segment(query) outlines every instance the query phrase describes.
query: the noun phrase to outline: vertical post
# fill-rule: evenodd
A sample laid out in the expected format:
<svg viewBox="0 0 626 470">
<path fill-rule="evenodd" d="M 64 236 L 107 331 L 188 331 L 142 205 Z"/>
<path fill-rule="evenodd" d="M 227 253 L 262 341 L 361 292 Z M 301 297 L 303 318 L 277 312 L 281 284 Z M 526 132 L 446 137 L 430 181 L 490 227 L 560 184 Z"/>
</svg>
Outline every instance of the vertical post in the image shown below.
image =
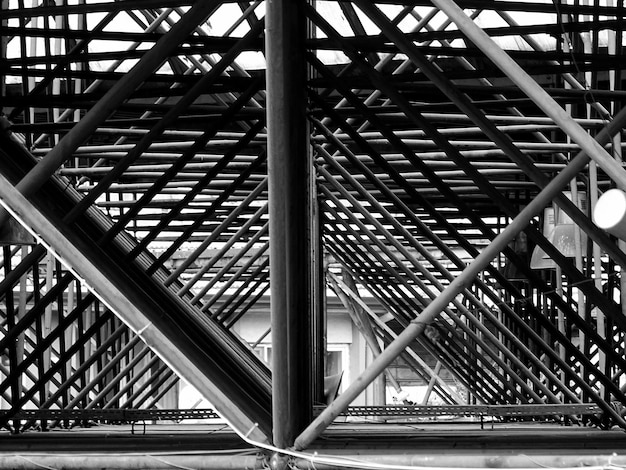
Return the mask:
<svg viewBox="0 0 626 470">
<path fill-rule="evenodd" d="M 0 34 L 0 59 L 4 60 L 7 56 L 7 50 L 8 42 L 9 38 L 3 34 Z M 6 77 L 4 73 L 0 73 L 0 96 L 6 96 Z M 0 10 L 9 10 L 9 0 L 0 0 Z M 8 26 L 8 19 L 3 19 L 0 23 L 0 29 L 4 30 L 5 27 Z M 2 115 L 2 109 L 0 106 L 0 115 Z"/>
<path fill-rule="evenodd" d="M 312 279 L 311 284 L 312 299 L 311 306 L 311 327 L 310 331 L 311 343 L 311 369 L 310 373 L 311 381 L 311 403 L 324 403 L 325 397 L 324 384 L 325 370 L 325 355 L 327 347 L 326 328 L 326 296 L 325 292 L 326 274 L 325 258 L 322 240 L 322 224 L 315 179 L 310 177 L 310 194 L 309 198 L 310 204 L 311 238 L 310 254 Z"/>
<path fill-rule="evenodd" d="M 303 52 L 306 35 L 306 22 L 304 14 L 304 1 L 273 0 L 267 3 L 266 24 L 267 97 L 270 255 L 271 314 L 272 342 L 273 430 L 274 445 L 281 448 L 292 447 L 296 436 L 310 423 L 312 414 L 311 345 L 312 294 L 311 215 L 311 161 L 306 114 L 306 65 Z"/>
<path fill-rule="evenodd" d="M 312 310 L 311 325 L 312 350 L 311 357 L 312 403 L 325 403 L 325 387 L 327 336 L 326 299 L 326 258 L 323 245 L 323 226 L 315 177 L 309 177 L 310 184 L 310 200 L 311 240 L 310 248 L 312 264 L 311 268 L 312 276 Z M 304 39 L 316 39 L 316 27 L 312 21 L 306 20 L 306 35 Z M 317 77 L 317 72 L 312 65 L 306 64 L 306 78 L 310 80 Z M 315 6 L 316 0 L 307 0 L 309 4 Z M 311 130 L 307 128 L 307 146 Z M 313 169 L 313 159 L 311 155 L 310 169 Z M 306 126 L 310 126 L 308 119 Z"/>
</svg>

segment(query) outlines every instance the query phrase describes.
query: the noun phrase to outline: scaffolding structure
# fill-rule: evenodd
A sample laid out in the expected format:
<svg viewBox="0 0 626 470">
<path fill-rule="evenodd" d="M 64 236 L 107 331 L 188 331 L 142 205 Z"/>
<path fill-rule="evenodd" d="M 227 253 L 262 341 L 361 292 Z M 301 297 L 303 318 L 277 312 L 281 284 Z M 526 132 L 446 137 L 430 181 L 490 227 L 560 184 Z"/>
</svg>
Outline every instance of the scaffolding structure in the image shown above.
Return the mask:
<svg viewBox="0 0 626 470">
<path fill-rule="evenodd" d="M 166 397 L 183 380 L 194 386 L 238 435 L 263 447 L 297 452 L 310 450 L 373 380 L 387 372 L 387 382 L 401 390 L 388 368 L 400 358 L 442 407 L 457 407 L 472 416 L 586 416 L 595 426 L 626 430 L 626 301 L 619 295 L 625 286 L 626 242 L 599 227 L 593 216 L 600 197 L 610 189 L 626 190 L 623 162 L 624 1 L 510 0 L 349 1 L 89 0 L 2 0 L 0 180 L 0 425 L 8 434 L 66 426 L 69 420 L 103 419 L 161 407 Z M 337 296 L 368 344 L 374 359 L 330 405 L 325 390 L 326 297 Z M 235 332 L 239 322 L 268 297 L 271 303 L 272 364 L 268 367 Z M 390 415 L 389 407 L 363 410 L 364 415 Z M 436 415 L 444 411 L 412 408 L 409 412 Z"/>
</svg>

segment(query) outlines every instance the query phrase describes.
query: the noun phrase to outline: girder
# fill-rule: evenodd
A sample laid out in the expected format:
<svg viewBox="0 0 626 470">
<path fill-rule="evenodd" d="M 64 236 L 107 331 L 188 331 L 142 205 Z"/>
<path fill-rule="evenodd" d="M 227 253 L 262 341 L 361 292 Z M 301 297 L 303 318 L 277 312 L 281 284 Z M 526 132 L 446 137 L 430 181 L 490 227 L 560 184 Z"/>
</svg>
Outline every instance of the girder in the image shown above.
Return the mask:
<svg viewBox="0 0 626 470">
<path fill-rule="evenodd" d="M 0 214 L 0 353 L 0 425 L 14 432 L 63 426 L 63 422 L 18 418 L 25 409 L 77 410 L 163 407 L 190 381 L 246 441 L 304 450 L 352 403 L 381 372 L 401 397 L 405 370 L 425 391 L 425 403 L 506 405 L 589 404 L 604 415 L 598 421 L 626 429 L 626 368 L 625 244 L 597 227 L 592 216 L 598 197 L 609 188 L 624 188 L 624 2 L 404 1 L 180 1 L 2 0 L 0 172 L 3 210 Z M 339 397 L 314 421 L 313 411 L 323 400 L 326 345 L 333 333 L 333 308 L 352 318 L 352 335 L 371 347 L 372 362 L 353 372 Z M 565 252 L 553 235 L 561 224 L 572 228 L 572 252 Z M 37 237 L 13 239 L 9 211 Z M 273 354 L 269 365 L 257 356 L 260 344 Z M 533 251 L 547 264 L 537 269 Z M 257 340 L 244 337 L 252 326 Z"/>
</svg>

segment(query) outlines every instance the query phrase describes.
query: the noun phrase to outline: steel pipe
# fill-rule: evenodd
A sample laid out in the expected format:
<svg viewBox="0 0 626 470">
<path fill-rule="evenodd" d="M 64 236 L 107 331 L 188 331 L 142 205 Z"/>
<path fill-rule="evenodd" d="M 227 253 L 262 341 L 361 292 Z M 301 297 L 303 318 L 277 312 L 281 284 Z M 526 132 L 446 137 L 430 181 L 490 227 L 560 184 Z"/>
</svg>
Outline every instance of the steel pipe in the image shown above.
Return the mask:
<svg viewBox="0 0 626 470">
<path fill-rule="evenodd" d="M 73 470 L 96 470 L 100 469 L 121 470 L 133 469 L 138 470 L 170 470 L 174 468 L 192 468 L 198 470 L 238 470 L 242 469 L 257 470 L 263 470 L 263 458 L 256 455 L 195 455 L 150 453 L 142 454 L 96 454 L 92 453 L 62 454 L 48 453 L 44 454 L 32 453 L 1 453 L 0 458 L 0 468 L 19 470 L 39 470 L 43 468 Z"/>
<path fill-rule="evenodd" d="M 267 119 L 268 151 L 271 295 L 271 324 L 273 339 L 272 370 L 274 445 L 283 448 L 291 446 L 297 434 L 302 431 L 312 417 L 312 395 L 313 385 L 311 351 L 313 346 L 310 334 L 313 314 L 311 284 L 314 275 L 312 271 L 310 227 L 312 180 L 312 167 L 306 111 L 306 65 L 304 55 L 307 26 L 303 3 L 290 0 L 275 0 L 266 4 Z"/>
<path fill-rule="evenodd" d="M 556 468 L 560 469 L 585 468 L 596 470 L 624 467 L 626 460 L 623 456 L 604 454 L 578 455 L 563 452 L 547 455 L 503 454 L 491 453 L 478 455 L 456 452 L 452 455 L 440 453 L 426 455 L 418 453 L 400 454 L 396 453 L 380 454 L 304 455 L 296 455 L 293 460 L 294 467 L 309 470 L 341 470 L 347 468 L 383 468 L 387 466 L 409 468 L 440 469 L 461 468 L 473 469 L 486 468 L 529 469 Z M 180 453 L 141 453 L 119 454 L 78 453 L 74 455 L 51 453 L 24 452 L 19 454 L 4 451 L 0 456 L 0 468 L 9 468 L 17 470 L 41 470 L 41 468 L 61 468 L 69 470 L 97 470 L 103 468 L 114 470 L 134 469 L 139 470 L 170 470 L 174 468 L 193 468 L 199 470 L 261 470 L 268 467 L 265 456 L 258 454 L 243 455 L 239 454 L 227 455 L 217 455 L 209 453 L 188 454 Z"/>
</svg>

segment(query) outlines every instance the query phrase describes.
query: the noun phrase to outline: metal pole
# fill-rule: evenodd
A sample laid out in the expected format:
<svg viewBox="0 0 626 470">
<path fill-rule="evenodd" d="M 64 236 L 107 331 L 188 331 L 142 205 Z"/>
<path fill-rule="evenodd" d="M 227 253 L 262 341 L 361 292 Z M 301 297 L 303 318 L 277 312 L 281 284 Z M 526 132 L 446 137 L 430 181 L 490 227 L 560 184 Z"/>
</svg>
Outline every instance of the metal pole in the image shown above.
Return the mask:
<svg viewBox="0 0 626 470">
<path fill-rule="evenodd" d="M 273 439 L 276 446 L 282 448 L 292 446 L 296 436 L 310 421 L 312 414 L 311 346 L 310 321 L 312 315 L 311 268 L 309 222 L 311 162 L 306 115 L 306 66 L 303 53 L 306 27 L 303 3 L 290 0 L 275 0 L 267 3 L 266 26 L 268 160 L 269 191 L 271 317 L 272 339 Z"/>
<path fill-rule="evenodd" d="M 246 455 L 212 455 L 208 457 L 204 455 L 165 454 L 159 453 L 139 455 L 135 454 L 126 455 L 120 454 L 99 455 L 87 454 L 80 454 L 72 455 L 56 453 L 38 453 L 26 454 L 6 453 L 2 452 L 0 456 L 0 468 L 8 468 L 24 470 L 47 468 L 61 468 L 69 470 L 108 468 L 114 470 L 130 469 L 143 470 L 170 470 L 174 468 L 192 468 L 200 470 L 230 470 L 243 469 L 260 470 L 264 468 L 262 458 L 256 454 Z"/>
<path fill-rule="evenodd" d="M 431 394 L 433 390 L 435 385 L 436 379 L 438 377 L 442 367 L 442 363 L 439 359 L 435 365 L 434 374 L 435 374 L 430 380 L 428 384 L 427 389 L 423 398 L 422 405 L 427 405 Z"/>
<path fill-rule="evenodd" d="M 483 468 L 521 469 L 570 468 L 622 468 L 626 463 L 625 456 L 598 452 L 587 455 L 577 455 L 573 452 L 560 451 L 555 454 L 545 455 L 541 454 L 529 456 L 521 453 L 492 453 L 482 454 L 437 452 L 426 454 L 417 452 L 402 454 L 350 454 L 315 456 L 295 456 L 293 463 L 294 467 L 305 470 L 338 470 L 356 466 L 360 463 L 366 468 L 400 467 L 409 468 L 439 468 L 443 470 L 454 468 L 478 469 Z M 85 469 L 89 470 L 107 468 L 114 470 L 136 469 L 167 470 L 174 468 L 192 468 L 200 470 L 236 470 L 240 469 L 261 470 L 267 467 L 267 463 L 261 454 L 240 455 L 211 455 L 207 452 L 194 455 L 173 452 L 169 453 L 158 452 L 141 454 L 123 454 L 119 453 L 106 455 L 82 452 L 71 455 L 52 452 L 48 453 L 28 452 L 17 453 L 3 452 L 0 456 L 0 467 L 24 470 L 39 470 L 43 468 Z"/>
</svg>

